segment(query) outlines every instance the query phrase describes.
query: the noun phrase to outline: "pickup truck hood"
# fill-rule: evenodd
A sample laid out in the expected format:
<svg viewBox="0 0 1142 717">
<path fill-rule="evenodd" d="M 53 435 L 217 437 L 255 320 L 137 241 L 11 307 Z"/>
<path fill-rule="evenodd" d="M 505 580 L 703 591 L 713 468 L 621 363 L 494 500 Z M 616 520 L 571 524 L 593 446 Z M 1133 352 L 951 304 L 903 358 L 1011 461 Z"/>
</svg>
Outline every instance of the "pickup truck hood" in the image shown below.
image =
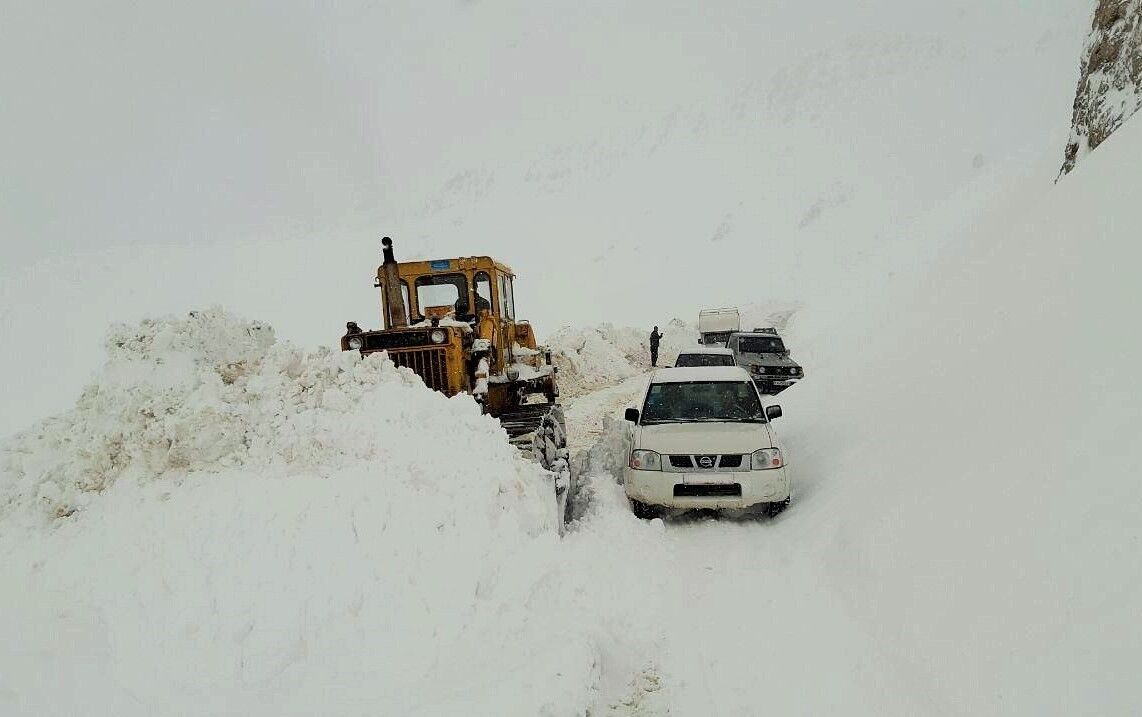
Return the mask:
<svg viewBox="0 0 1142 717">
<path fill-rule="evenodd" d="M 772 447 L 772 440 L 766 424 L 760 423 L 678 423 L 640 426 L 635 440 L 636 448 L 655 451 L 664 454 L 746 454 L 762 448 Z"/>
</svg>

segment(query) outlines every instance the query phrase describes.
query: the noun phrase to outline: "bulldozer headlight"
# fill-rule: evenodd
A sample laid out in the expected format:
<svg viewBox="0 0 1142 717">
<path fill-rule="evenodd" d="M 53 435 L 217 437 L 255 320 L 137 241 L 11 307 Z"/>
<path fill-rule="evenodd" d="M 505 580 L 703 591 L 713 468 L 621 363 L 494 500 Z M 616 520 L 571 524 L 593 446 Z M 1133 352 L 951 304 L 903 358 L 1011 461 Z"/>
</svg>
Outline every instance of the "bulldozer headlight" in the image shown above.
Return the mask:
<svg viewBox="0 0 1142 717">
<path fill-rule="evenodd" d="M 363 340 L 359 337 L 351 337 L 348 341 L 348 345 L 350 349 L 355 350 L 360 350 L 363 346 Z"/>
<path fill-rule="evenodd" d="M 438 344 L 443 344 L 447 338 L 447 333 L 441 329 L 437 329 L 432 331 L 430 335 L 430 339 L 433 343 Z"/>
</svg>

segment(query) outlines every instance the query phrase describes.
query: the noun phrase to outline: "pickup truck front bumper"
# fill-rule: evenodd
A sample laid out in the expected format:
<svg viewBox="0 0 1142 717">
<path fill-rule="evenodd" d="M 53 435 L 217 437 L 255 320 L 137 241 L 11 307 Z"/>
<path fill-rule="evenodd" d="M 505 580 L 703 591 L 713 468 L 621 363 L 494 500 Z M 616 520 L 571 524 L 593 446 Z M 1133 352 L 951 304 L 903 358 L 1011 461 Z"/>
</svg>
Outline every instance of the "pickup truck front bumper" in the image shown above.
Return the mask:
<svg viewBox="0 0 1142 717">
<path fill-rule="evenodd" d="M 741 509 L 759 504 L 783 501 L 790 497 L 790 480 L 783 467 L 769 470 L 730 472 L 681 473 L 624 469 L 624 483 L 628 497 L 649 505 L 683 509 Z"/>
</svg>

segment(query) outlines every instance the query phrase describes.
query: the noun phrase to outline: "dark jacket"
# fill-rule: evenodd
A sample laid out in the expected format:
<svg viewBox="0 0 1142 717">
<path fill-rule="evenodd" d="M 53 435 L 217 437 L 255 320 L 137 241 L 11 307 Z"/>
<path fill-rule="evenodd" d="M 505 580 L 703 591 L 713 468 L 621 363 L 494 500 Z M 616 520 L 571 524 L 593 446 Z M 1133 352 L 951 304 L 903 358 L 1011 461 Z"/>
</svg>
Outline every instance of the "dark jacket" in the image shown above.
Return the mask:
<svg viewBox="0 0 1142 717">
<path fill-rule="evenodd" d="M 662 336 L 663 335 L 656 330 L 651 332 L 650 339 L 650 345 L 652 349 L 658 349 Z"/>
</svg>

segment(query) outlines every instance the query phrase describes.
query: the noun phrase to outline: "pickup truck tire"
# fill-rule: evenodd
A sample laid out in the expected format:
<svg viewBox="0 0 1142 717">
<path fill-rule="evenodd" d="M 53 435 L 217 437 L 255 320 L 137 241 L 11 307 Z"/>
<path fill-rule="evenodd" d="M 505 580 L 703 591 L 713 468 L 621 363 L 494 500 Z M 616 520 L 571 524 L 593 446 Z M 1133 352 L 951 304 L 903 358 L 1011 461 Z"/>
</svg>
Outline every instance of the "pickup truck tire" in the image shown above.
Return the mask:
<svg viewBox="0 0 1142 717">
<path fill-rule="evenodd" d="M 766 504 L 764 511 L 768 517 L 775 517 L 784 511 L 788 506 L 790 501 L 789 497 L 783 501 L 777 502 L 773 502 Z"/>
<path fill-rule="evenodd" d="M 630 503 L 632 511 L 635 517 L 644 520 L 649 520 L 658 517 L 659 511 L 655 507 L 630 498 Z"/>
</svg>

